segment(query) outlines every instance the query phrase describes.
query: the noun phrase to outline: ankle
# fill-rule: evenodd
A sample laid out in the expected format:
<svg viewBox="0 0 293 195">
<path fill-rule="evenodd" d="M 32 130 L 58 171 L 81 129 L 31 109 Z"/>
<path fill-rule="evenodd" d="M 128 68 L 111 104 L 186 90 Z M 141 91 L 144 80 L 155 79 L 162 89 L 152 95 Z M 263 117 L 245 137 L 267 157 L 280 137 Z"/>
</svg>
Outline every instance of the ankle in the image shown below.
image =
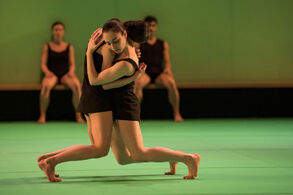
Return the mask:
<svg viewBox="0 0 293 195">
<path fill-rule="evenodd" d="M 45 162 L 53 166 L 54 166 L 58 163 L 56 163 L 56 160 L 53 155 L 52 157 L 50 157 L 46 159 L 45 158 Z"/>
<path fill-rule="evenodd" d="M 183 160 L 184 159 L 183 163 L 187 164 L 191 162 L 193 158 L 192 159 L 192 155 L 188 154 L 184 155 L 184 156 Z"/>
</svg>

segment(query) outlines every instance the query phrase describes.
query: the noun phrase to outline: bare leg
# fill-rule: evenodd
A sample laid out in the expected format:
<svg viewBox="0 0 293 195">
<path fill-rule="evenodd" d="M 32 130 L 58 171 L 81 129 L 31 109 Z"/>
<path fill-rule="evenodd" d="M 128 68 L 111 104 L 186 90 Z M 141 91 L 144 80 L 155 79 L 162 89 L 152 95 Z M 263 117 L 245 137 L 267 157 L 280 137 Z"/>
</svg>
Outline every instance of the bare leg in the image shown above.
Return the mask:
<svg viewBox="0 0 293 195">
<path fill-rule="evenodd" d="M 55 177 L 55 166 L 63 162 L 82 160 L 93 158 L 99 158 L 107 155 L 110 147 L 113 121 L 112 120 L 112 111 L 107 111 L 109 112 L 94 113 L 90 115 L 91 127 L 94 144 L 90 145 L 77 145 L 60 153 L 40 161 L 39 165 L 46 175 L 48 179 L 52 182 L 59 182 L 62 180 Z"/>
<path fill-rule="evenodd" d="M 155 83 L 160 84 L 166 87 L 168 91 L 168 95 L 169 101 L 173 108 L 174 117 L 174 121 L 177 122 L 182 122 L 183 120 L 183 119 L 180 113 L 180 107 L 179 109 L 180 103 L 180 98 L 177 86 L 176 85 L 175 81 L 172 75 L 166 74 L 167 73 L 163 73 L 159 75 L 159 76 L 155 81 Z"/>
<path fill-rule="evenodd" d="M 194 179 L 198 175 L 198 171 L 200 160 L 200 156 L 197 154 L 189 154 L 178 151 L 176 151 L 161 147 L 145 148 L 143 142 L 141 133 L 139 123 L 138 121 L 134 121 L 118 120 L 119 129 L 123 140 L 126 146 L 129 150 L 133 159 L 140 162 L 182 162 L 187 165 L 188 169 L 188 175 L 183 178 L 186 179 Z"/>
<path fill-rule="evenodd" d="M 55 86 L 58 80 L 56 76 L 51 76 L 53 77 L 44 77 L 43 81 L 42 82 L 41 90 L 40 95 L 40 116 L 37 122 L 42 124 L 46 122 L 46 113 L 49 103 L 50 97 L 50 93 L 51 89 Z"/>
<path fill-rule="evenodd" d="M 72 91 L 72 102 L 76 112 L 76 121 L 79 123 L 84 123 L 84 121 L 81 115 L 81 113 L 77 112 L 77 108 L 78 108 L 79 101 L 81 94 L 81 88 L 80 83 L 77 77 L 75 76 L 68 76 L 66 73 L 61 79 L 61 83 L 68 86 Z"/>
<path fill-rule="evenodd" d="M 40 161 L 41 161 L 50 157 L 61 153 L 67 150 L 70 150 L 75 148 L 77 146 L 71 146 L 63 149 L 61 149 L 57 151 L 42 155 L 40 155 L 37 159 L 38 164 L 40 165 Z M 86 120 L 87 120 L 88 128 L 88 132 L 90 140 L 92 145 L 94 145 L 94 142 L 91 130 L 91 122 L 89 117 L 87 116 L 85 116 Z M 59 174 L 55 174 L 56 177 L 59 177 Z M 42 168 L 44 168 L 39 166 L 40 169 L 44 171 Z"/>
<path fill-rule="evenodd" d="M 125 165 L 133 163 L 137 163 L 137 161 L 134 161 L 131 156 L 129 151 L 126 147 L 121 137 L 119 129 L 117 122 L 115 122 L 113 128 L 111 144 L 111 148 L 114 155 L 117 161 L 120 165 Z"/>
<path fill-rule="evenodd" d="M 135 81 L 135 85 L 134 89 L 135 87 L 134 91 L 140 103 L 142 102 L 143 96 L 143 88 L 149 84 L 151 80 L 149 76 L 146 74 L 143 75 L 138 79 Z"/>
</svg>

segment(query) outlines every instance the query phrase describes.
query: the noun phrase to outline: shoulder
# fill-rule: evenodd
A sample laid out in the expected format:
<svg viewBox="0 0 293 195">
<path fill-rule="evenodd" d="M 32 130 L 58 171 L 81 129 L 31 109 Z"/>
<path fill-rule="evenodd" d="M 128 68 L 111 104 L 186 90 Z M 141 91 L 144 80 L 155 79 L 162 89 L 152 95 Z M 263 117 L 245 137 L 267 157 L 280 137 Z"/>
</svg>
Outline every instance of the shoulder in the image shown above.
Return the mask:
<svg viewBox="0 0 293 195">
<path fill-rule="evenodd" d="M 163 43 L 164 47 L 164 49 L 169 49 L 169 45 L 168 42 L 164 41 Z"/>
<path fill-rule="evenodd" d="M 72 44 L 68 43 L 67 42 L 67 46 L 71 52 L 72 51 L 74 50 L 74 46 Z"/>
<path fill-rule="evenodd" d="M 104 56 L 105 55 L 115 56 L 115 54 L 111 48 L 112 47 L 107 44 L 105 44 L 101 46 L 96 52 Z"/>
<path fill-rule="evenodd" d="M 45 43 L 43 46 L 43 50 L 48 50 L 48 44 L 50 43 Z"/>
<path fill-rule="evenodd" d="M 134 62 L 131 58 L 130 60 L 125 60 L 117 61 L 114 65 L 128 72 L 131 71 L 129 72 L 133 71 L 133 68 L 135 68 L 134 65 L 137 66 L 135 62 L 135 60 Z"/>
</svg>

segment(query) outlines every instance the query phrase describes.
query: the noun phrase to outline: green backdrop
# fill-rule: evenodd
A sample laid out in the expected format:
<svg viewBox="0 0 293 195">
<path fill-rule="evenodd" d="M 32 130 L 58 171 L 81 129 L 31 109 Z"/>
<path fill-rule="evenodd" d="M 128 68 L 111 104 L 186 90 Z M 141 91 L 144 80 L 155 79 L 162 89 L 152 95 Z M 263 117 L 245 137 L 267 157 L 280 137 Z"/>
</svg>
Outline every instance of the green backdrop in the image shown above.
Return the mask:
<svg viewBox="0 0 293 195">
<path fill-rule="evenodd" d="M 177 82 L 282 82 L 293 81 L 293 0 L 287 0 L 102 0 L 61 0 L 42 1 L 38 0 L 0 0 L 0 84 L 21 84 L 26 83 L 31 84 L 40 82 L 40 69 L 41 49 L 44 43 L 50 40 L 50 26 L 56 19 L 64 22 L 66 26 L 66 40 L 74 45 L 76 53 L 76 71 L 78 76 L 82 81 L 84 52 L 90 35 L 97 27 L 102 26 L 105 21 L 115 16 L 122 20 L 141 19 L 148 14 L 156 16 L 159 20 L 159 37 L 169 42 L 173 69 Z"/>
</svg>

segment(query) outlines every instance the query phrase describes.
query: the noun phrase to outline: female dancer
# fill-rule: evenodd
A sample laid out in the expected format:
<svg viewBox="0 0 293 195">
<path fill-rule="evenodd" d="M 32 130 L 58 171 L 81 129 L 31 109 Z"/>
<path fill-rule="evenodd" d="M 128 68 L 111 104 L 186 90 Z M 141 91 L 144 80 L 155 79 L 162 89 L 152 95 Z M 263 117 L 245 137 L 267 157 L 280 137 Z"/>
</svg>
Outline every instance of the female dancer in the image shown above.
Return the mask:
<svg viewBox="0 0 293 195">
<path fill-rule="evenodd" d="M 130 154 L 132 161 L 137 162 L 153 161 L 155 162 L 172 161 L 176 162 L 179 161 L 184 163 L 188 166 L 189 174 L 183 178 L 192 179 L 197 175 L 199 160 L 199 155 L 193 155 L 158 147 L 154 148 L 144 148 L 138 122 L 139 120 L 139 104 L 133 92 L 133 83 L 111 91 L 111 101 L 113 104 L 113 114 L 107 107 L 104 112 L 94 113 L 90 113 L 87 118 L 93 142 L 91 146 L 72 146 L 64 151 L 40 161 L 39 165 L 45 172 L 50 181 L 62 181 L 54 175 L 54 169 L 57 164 L 68 161 L 102 157 L 108 153 L 110 145 L 112 131 L 110 130 L 113 122 L 112 115 L 117 122 L 121 136 Z M 97 44 L 98 32 L 93 35 L 88 45 L 87 60 L 87 66 L 89 79 L 89 83 L 98 85 L 108 83 L 124 76 L 128 76 L 133 74 L 137 68 L 137 62 L 138 60 L 130 39 L 127 39 L 127 34 L 122 23 L 115 20 L 110 20 L 104 26 L 104 39 L 119 56 L 115 62 L 115 65 L 98 74 L 95 70 L 93 63 L 93 56 L 92 52 L 99 46 L 101 42 Z M 140 35 L 129 34 L 133 41 Z M 128 29 L 136 26 L 129 24 Z M 121 149 L 126 151 L 125 147 Z"/>
<path fill-rule="evenodd" d="M 61 22 L 54 22 L 51 28 L 53 40 L 52 42 L 47 43 L 43 46 L 42 59 L 42 70 L 45 76 L 42 81 L 41 87 L 40 100 L 40 116 L 38 120 L 39 123 L 46 123 L 46 112 L 49 104 L 50 94 L 51 89 L 58 83 L 66 85 L 73 91 L 72 101 L 76 110 L 78 105 L 81 92 L 81 87 L 78 79 L 75 74 L 75 68 L 74 49 L 73 45 L 70 44 L 63 41 L 63 38 L 65 30 L 64 24 Z M 79 112 L 76 112 L 76 122 L 84 122 Z"/>
</svg>

